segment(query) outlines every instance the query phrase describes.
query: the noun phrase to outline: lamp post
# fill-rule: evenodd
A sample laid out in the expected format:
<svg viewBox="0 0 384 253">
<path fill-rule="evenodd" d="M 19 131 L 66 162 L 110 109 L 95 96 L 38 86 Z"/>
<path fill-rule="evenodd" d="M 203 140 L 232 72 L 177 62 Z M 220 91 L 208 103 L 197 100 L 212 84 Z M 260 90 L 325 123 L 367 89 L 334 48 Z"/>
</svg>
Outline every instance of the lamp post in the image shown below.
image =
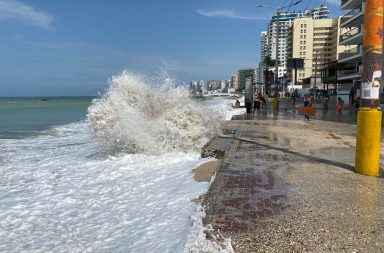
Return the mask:
<svg viewBox="0 0 384 253">
<path fill-rule="evenodd" d="M 317 72 L 318 68 L 317 70 L 318 62 L 318 53 L 316 50 L 315 55 L 315 72 L 314 87 L 314 100 L 317 100 Z"/>
</svg>

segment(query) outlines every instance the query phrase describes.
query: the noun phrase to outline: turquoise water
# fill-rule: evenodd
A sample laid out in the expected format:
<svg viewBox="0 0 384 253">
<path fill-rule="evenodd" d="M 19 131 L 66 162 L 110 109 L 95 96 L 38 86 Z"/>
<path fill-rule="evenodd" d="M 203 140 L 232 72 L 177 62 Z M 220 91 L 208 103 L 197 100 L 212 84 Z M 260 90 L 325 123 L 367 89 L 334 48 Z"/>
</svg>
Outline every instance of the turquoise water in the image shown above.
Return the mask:
<svg viewBox="0 0 384 253">
<path fill-rule="evenodd" d="M 53 126 L 71 123 L 80 121 L 86 118 L 87 109 L 90 105 L 93 97 L 52 97 L 44 98 L 28 97 L 8 98 L 0 98 L 0 138 L 20 138 L 28 135 L 32 135 L 40 131 L 46 130 Z"/>
</svg>

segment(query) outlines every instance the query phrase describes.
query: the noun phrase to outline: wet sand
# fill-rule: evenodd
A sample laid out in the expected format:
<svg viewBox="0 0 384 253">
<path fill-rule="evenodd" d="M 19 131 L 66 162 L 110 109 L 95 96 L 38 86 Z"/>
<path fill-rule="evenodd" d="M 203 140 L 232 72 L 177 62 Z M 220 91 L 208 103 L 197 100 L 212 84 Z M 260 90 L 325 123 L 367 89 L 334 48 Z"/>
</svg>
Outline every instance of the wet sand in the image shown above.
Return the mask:
<svg viewBox="0 0 384 253">
<path fill-rule="evenodd" d="M 211 161 L 207 162 L 192 170 L 192 171 L 194 174 L 194 179 L 198 182 L 210 182 L 211 179 L 215 174 L 218 170 L 221 162 L 220 158 L 219 160 Z"/>
</svg>

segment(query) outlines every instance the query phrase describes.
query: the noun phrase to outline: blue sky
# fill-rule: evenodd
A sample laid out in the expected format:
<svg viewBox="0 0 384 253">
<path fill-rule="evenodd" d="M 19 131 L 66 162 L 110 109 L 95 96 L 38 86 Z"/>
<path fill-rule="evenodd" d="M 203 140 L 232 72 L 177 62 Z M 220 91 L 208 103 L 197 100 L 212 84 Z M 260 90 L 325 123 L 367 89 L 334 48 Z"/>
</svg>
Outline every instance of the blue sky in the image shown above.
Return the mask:
<svg viewBox="0 0 384 253">
<path fill-rule="evenodd" d="M 124 70 L 140 73 L 149 76 L 155 76 L 160 69 L 164 68 L 181 83 L 193 80 L 227 79 L 240 68 L 255 66 L 259 60 L 259 36 L 261 31 L 265 30 L 268 20 L 273 14 L 277 5 L 283 6 L 290 4 L 291 0 L 270 1 L 260 0 L 102 0 L 0 0 L 0 33 L 2 34 L 0 42 L 0 96 L 49 96 L 94 95 L 104 90 L 110 77 Z M 325 0 L 305 0 L 300 4 L 291 10 L 301 10 L 321 5 Z M 340 15 L 338 0 L 328 0 L 326 4 L 330 7 L 332 16 Z M 256 8 L 257 4 L 267 5 L 263 8 Z"/>
</svg>

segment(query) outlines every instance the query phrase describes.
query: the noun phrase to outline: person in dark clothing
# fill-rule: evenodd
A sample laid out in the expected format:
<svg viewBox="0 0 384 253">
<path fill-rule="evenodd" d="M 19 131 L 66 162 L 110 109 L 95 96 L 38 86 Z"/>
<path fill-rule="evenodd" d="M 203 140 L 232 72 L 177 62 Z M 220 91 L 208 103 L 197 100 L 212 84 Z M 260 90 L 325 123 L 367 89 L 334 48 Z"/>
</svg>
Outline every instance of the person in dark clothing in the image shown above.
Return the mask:
<svg viewBox="0 0 384 253">
<path fill-rule="evenodd" d="M 310 96 L 311 95 L 306 95 L 304 98 L 304 107 L 312 107 L 312 100 Z M 304 119 L 309 121 L 310 119 L 309 120 L 309 115 L 307 115 L 304 117 L 306 118 Z"/>
<path fill-rule="evenodd" d="M 354 88 L 352 87 L 351 87 L 349 95 L 349 98 L 350 104 L 354 104 L 355 100 L 354 96 L 355 94 Z"/>
<path fill-rule="evenodd" d="M 253 115 L 256 111 L 258 115 L 260 112 L 261 102 L 259 96 L 257 95 L 254 100 L 253 105 Z"/>
<path fill-rule="evenodd" d="M 245 101 L 246 115 L 247 117 L 251 115 L 252 111 L 252 105 L 251 101 L 247 98 Z"/>
</svg>

